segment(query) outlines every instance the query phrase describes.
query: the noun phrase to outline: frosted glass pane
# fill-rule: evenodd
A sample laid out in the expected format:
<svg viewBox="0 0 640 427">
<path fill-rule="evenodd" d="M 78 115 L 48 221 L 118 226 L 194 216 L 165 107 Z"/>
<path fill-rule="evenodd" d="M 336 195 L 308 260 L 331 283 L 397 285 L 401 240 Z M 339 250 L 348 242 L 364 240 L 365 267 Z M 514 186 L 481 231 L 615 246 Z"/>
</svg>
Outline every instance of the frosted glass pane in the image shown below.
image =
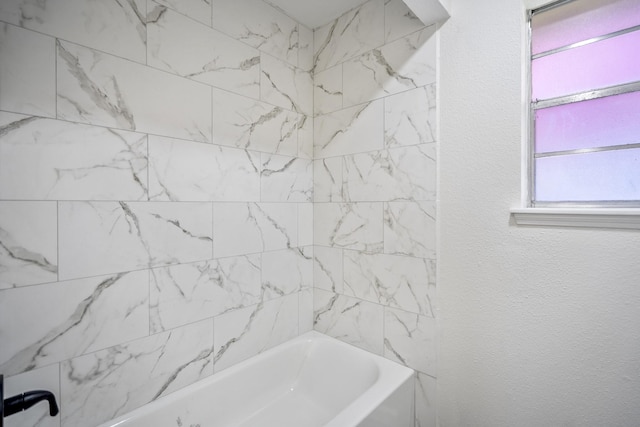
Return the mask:
<svg viewBox="0 0 640 427">
<path fill-rule="evenodd" d="M 627 144 L 640 143 L 640 92 L 634 92 L 621 95 L 613 96 L 543 109 L 536 111 L 535 132 L 535 152 L 539 153 Z"/>
<path fill-rule="evenodd" d="M 548 157 L 536 159 L 535 198 L 537 202 L 580 201 L 607 201 L 640 200 L 640 149 L 630 149 L 599 152 L 593 153 Z"/>
<path fill-rule="evenodd" d="M 532 29 L 532 53 L 536 54 L 624 29 L 640 25 L 640 6 L 637 0 L 578 0 L 536 15 L 532 19 L 531 25 Z"/>
<path fill-rule="evenodd" d="M 640 30 L 555 54 L 535 59 L 532 63 L 532 99 L 537 100 L 551 98 L 640 80 Z"/>
</svg>

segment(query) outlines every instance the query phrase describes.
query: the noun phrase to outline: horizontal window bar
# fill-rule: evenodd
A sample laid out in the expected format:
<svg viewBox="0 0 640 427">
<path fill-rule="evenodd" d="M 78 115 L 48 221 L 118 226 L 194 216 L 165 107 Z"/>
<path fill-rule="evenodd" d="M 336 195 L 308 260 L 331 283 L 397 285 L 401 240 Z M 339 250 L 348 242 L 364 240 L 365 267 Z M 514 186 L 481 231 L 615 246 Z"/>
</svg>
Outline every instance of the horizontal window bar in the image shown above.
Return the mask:
<svg viewBox="0 0 640 427">
<path fill-rule="evenodd" d="M 530 13 L 532 17 L 533 16 L 537 14 L 542 13 L 547 11 L 564 5 L 572 2 L 576 0 L 560 0 L 540 7 L 535 9 L 532 9 Z"/>
<path fill-rule="evenodd" d="M 640 81 L 636 82 L 630 83 L 595 90 L 587 92 L 543 100 L 537 100 L 532 102 L 532 107 L 534 110 L 583 101 L 632 92 L 636 91 L 640 91 Z"/>
<path fill-rule="evenodd" d="M 633 149 L 640 148 L 640 142 L 635 144 L 617 145 L 603 147 L 599 147 L 580 149 L 569 150 L 552 152 L 538 153 L 535 154 L 535 158 L 540 158 L 558 156 L 566 155 L 583 154 L 598 152 L 611 151 L 629 149 Z"/>
<path fill-rule="evenodd" d="M 579 201 L 560 201 L 556 202 L 544 201 L 535 201 L 531 201 L 531 206 L 540 208 L 549 207 L 553 207 L 557 208 L 561 207 L 572 208 L 570 207 L 591 208 L 601 208 L 605 207 L 616 208 L 631 208 L 640 207 L 640 200 L 630 200 L 626 201 L 612 200 L 590 201 L 583 202 Z"/>
<path fill-rule="evenodd" d="M 636 26 L 614 32 L 604 35 L 592 38 L 578 42 L 568 45 L 559 47 L 554 49 L 536 54 L 532 56 L 532 59 L 536 59 L 542 57 L 554 54 L 583 46 L 601 41 L 633 32 L 640 30 L 640 25 Z"/>
</svg>

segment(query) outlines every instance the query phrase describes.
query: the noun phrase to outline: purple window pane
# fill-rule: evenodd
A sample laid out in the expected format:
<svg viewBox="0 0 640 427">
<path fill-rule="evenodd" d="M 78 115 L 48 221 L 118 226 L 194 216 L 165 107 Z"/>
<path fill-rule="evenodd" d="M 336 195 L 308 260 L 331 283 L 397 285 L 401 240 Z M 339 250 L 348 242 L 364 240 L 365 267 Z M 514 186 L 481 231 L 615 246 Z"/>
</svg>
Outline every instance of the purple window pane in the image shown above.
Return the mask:
<svg viewBox="0 0 640 427">
<path fill-rule="evenodd" d="M 621 95 L 613 96 L 537 110 L 535 126 L 535 153 L 540 153 L 627 144 L 640 143 L 640 92 L 634 92 Z"/>
<path fill-rule="evenodd" d="M 539 158 L 535 162 L 535 185 L 535 201 L 540 202 L 583 201 L 609 201 L 640 200 L 640 149 L 629 149 L 598 152 L 585 154 L 567 155 Z"/>
<path fill-rule="evenodd" d="M 547 99 L 640 80 L 640 30 L 554 54 L 535 59 L 532 63 L 532 100 Z"/>
<path fill-rule="evenodd" d="M 640 6 L 637 0 L 610 0 L 605 2 L 601 0 L 581 0 L 566 4 L 536 15 L 532 19 L 532 53 L 536 54 L 624 29 L 640 25 Z"/>
</svg>

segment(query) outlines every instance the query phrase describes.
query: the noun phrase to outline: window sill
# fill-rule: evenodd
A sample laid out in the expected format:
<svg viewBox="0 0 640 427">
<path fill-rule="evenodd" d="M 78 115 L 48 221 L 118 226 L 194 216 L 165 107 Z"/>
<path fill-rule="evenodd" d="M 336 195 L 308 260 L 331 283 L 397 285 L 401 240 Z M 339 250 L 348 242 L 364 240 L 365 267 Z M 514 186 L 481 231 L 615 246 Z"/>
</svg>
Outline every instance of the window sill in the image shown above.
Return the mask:
<svg viewBox="0 0 640 427">
<path fill-rule="evenodd" d="M 601 209 L 591 208 L 558 209 L 556 208 L 518 208 L 511 209 L 511 213 L 514 218 L 517 225 L 526 226 L 575 227 L 588 228 L 617 229 L 629 229 L 640 230 L 640 208 Z"/>
</svg>

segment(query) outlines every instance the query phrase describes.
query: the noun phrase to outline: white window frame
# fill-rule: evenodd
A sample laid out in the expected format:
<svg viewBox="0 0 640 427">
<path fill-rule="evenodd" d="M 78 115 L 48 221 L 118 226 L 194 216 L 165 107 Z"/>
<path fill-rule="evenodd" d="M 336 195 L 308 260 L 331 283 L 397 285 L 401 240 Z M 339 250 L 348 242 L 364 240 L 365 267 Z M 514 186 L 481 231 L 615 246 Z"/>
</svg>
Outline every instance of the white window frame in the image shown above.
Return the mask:
<svg viewBox="0 0 640 427">
<path fill-rule="evenodd" d="M 613 204 L 605 206 L 598 206 L 592 203 L 573 203 L 565 205 L 559 203 L 548 206 L 538 207 L 532 207 L 534 178 L 533 173 L 534 146 L 533 123 L 534 112 L 531 101 L 531 39 L 530 20 L 532 11 L 555 3 L 559 5 L 573 0 L 556 1 L 542 0 L 525 0 L 526 13 L 524 17 L 524 28 L 522 53 L 525 60 L 523 70 L 523 106 L 522 137 L 523 141 L 522 158 L 522 193 L 521 206 L 510 210 L 517 225 L 528 226 L 599 228 L 630 229 L 640 230 L 640 208 L 634 207 L 625 207 L 625 203 L 621 203 L 619 207 Z"/>
</svg>

